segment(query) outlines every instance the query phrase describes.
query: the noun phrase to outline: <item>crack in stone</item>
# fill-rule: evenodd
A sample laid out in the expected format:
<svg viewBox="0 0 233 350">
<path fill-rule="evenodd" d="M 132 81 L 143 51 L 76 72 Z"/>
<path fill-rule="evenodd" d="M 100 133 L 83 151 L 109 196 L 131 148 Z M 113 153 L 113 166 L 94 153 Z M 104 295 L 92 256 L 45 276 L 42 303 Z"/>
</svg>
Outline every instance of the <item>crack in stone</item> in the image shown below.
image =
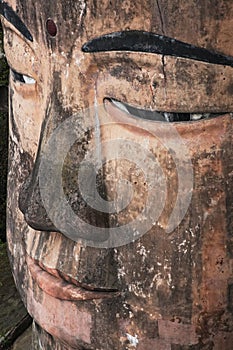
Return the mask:
<svg viewBox="0 0 233 350">
<path fill-rule="evenodd" d="M 161 60 L 162 66 L 162 70 L 164 78 L 164 86 L 165 96 L 167 96 L 166 85 L 167 87 L 167 79 L 165 67 L 166 67 L 165 59 L 165 55 L 162 55 Z"/>
<path fill-rule="evenodd" d="M 159 0 L 156 0 L 156 2 L 158 9 L 160 19 L 161 23 L 161 28 L 163 35 L 165 35 L 164 28 L 164 23 L 162 15 L 161 6 L 160 8 Z"/>
</svg>

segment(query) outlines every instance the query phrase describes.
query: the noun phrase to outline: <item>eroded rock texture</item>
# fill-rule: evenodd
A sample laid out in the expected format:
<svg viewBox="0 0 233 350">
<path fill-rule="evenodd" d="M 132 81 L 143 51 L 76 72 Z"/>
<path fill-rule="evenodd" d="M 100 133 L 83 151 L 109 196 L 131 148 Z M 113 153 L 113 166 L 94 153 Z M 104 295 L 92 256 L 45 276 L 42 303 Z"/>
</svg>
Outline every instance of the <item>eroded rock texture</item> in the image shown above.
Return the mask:
<svg viewBox="0 0 233 350">
<path fill-rule="evenodd" d="M 233 8 L 231 1 L 124 1 L 12 1 L 7 4 L 1 1 L 0 6 L 5 33 L 5 51 L 12 70 L 10 85 L 10 120 L 8 216 L 8 242 L 13 272 L 24 303 L 35 321 L 35 349 L 82 349 L 105 350 L 116 349 L 161 350 L 194 349 L 231 350 L 233 341 L 232 216 L 232 125 L 233 48 L 231 35 Z M 120 38 L 127 40 L 115 51 L 101 51 L 92 40 L 110 33 L 110 48 Z M 145 38 L 145 32 L 154 33 L 156 40 L 151 47 Z M 95 162 L 101 162 L 96 179 L 92 176 L 90 170 Z M 146 42 L 130 42 L 128 35 L 133 32 L 135 39 L 143 37 Z M 177 40 L 186 53 L 172 52 Z M 107 200 L 111 211 L 104 210 Z M 162 48 L 155 45 L 163 42 Z M 97 189 L 93 192 L 93 181 Z"/>
</svg>

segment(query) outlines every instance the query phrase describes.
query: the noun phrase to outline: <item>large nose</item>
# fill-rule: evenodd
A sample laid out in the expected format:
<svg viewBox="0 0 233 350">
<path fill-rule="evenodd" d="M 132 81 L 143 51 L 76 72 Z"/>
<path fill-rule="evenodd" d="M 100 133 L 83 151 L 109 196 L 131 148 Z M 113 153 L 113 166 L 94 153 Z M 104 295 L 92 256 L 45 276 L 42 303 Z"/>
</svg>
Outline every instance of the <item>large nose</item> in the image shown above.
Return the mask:
<svg viewBox="0 0 233 350">
<path fill-rule="evenodd" d="M 88 205 L 82 195 L 77 181 L 79 169 L 79 165 L 84 158 L 90 147 L 95 147 L 96 138 L 93 135 L 95 127 L 91 125 L 92 121 L 87 125 L 86 115 L 84 112 L 87 102 L 92 106 L 92 97 L 88 96 L 80 96 L 80 92 L 73 96 L 72 105 L 67 109 L 65 103 L 68 97 L 71 93 L 72 85 L 66 87 L 61 81 L 61 75 L 54 74 L 54 87 L 51 93 L 49 107 L 45 113 L 43 126 L 41 130 L 40 141 L 34 166 L 32 172 L 21 187 L 19 198 L 19 207 L 24 215 L 25 219 L 29 226 L 36 230 L 43 231 L 55 231 L 63 233 L 61 229 L 69 219 L 64 211 L 62 212 L 57 201 L 57 191 L 64 193 L 64 197 L 71 209 L 79 218 L 79 222 L 87 223 L 93 227 L 108 227 L 108 217 L 107 213 L 99 212 Z M 64 170 L 60 173 L 56 173 L 56 167 L 59 161 L 58 158 L 63 149 L 66 140 L 62 140 L 58 137 L 57 141 L 52 148 L 50 147 L 47 157 L 48 166 L 52 168 L 54 176 L 52 189 L 49 185 L 45 190 L 41 191 L 41 165 L 43 161 L 46 147 L 57 130 L 69 120 L 77 114 L 78 122 L 74 127 L 77 131 L 77 135 L 73 143 L 71 143 L 71 148 L 64 160 Z M 104 177 L 103 173 L 99 173 L 96 178 L 96 185 L 98 193 L 105 198 L 105 192 Z M 86 185 L 93 180 L 89 171 L 86 171 Z M 59 222 L 63 221 L 64 225 L 58 225 L 53 221 L 54 215 L 59 218 Z M 77 73 L 76 79 L 74 79 L 77 89 L 80 82 L 80 75 Z M 48 198 L 50 205 L 49 209 L 45 204 L 44 197 Z M 50 173 L 43 172 L 43 178 L 51 176 Z M 59 179 L 57 187 L 55 178 L 61 176 L 62 180 Z M 104 233 L 102 237 L 96 239 L 104 240 L 107 238 Z M 86 231 L 84 239 L 91 239 Z M 68 132 L 66 139 L 70 137 Z M 77 106 L 80 107 L 77 112 Z M 63 188 L 59 188 L 62 184 Z"/>
<path fill-rule="evenodd" d="M 53 222 L 50 218 L 50 213 L 46 210 L 42 199 L 40 186 L 39 181 L 38 166 L 39 168 L 39 159 L 31 176 L 26 180 L 21 189 L 19 199 L 19 209 L 23 212 L 25 219 L 29 226 L 36 230 L 43 231 L 56 231 L 62 233 L 60 228 L 55 226 Z M 107 214 L 103 213 L 100 215 L 94 211 L 81 199 L 77 198 L 77 203 L 72 203 L 76 208 L 76 215 L 78 215 L 80 220 L 82 220 L 95 227 L 108 227 L 108 219 Z M 48 196 L 50 197 L 50 201 L 53 202 L 53 198 L 56 194 L 49 192 L 48 188 Z M 91 239 L 92 237 L 91 235 L 89 238 L 87 234 L 86 236 L 81 238 Z M 79 195 L 79 190 L 77 189 L 76 197 L 80 196 Z M 58 212 L 56 215 L 62 216 L 63 213 Z M 68 220 L 68 218 L 64 216 L 64 220 Z M 54 211 L 54 207 L 50 209 Z M 77 226 L 77 231 L 79 229 Z M 102 239 L 99 237 L 100 241 Z"/>
</svg>

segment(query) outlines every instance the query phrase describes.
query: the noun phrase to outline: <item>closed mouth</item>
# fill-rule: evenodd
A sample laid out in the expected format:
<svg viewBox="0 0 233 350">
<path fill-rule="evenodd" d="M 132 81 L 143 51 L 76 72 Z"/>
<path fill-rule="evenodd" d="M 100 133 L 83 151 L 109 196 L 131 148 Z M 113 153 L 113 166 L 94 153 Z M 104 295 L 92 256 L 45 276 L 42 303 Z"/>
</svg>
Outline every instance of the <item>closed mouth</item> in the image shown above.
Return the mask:
<svg viewBox="0 0 233 350">
<path fill-rule="evenodd" d="M 26 257 L 27 263 L 31 276 L 34 281 L 39 287 L 44 292 L 52 297 L 57 298 L 62 300 L 75 301 L 80 301 L 98 299 L 114 298 L 120 295 L 120 292 L 116 290 L 110 289 L 91 288 L 56 270 L 46 267 L 40 262 L 35 260 L 28 256 Z"/>
<path fill-rule="evenodd" d="M 105 98 L 104 100 L 109 102 L 122 111 L 130 115 L 140 119 L 156 121 L 173 123 L 174 122 L 193 122 L 202 120 L 215 118 L 221 116 L 227 112 L 215 113 L 200 112 L 198 113 L 182 113 L 172 112 L 160 111 L 138 108 L 133 106 L 126 103 L 124 103 L 112 98 Z"/>
</svg>

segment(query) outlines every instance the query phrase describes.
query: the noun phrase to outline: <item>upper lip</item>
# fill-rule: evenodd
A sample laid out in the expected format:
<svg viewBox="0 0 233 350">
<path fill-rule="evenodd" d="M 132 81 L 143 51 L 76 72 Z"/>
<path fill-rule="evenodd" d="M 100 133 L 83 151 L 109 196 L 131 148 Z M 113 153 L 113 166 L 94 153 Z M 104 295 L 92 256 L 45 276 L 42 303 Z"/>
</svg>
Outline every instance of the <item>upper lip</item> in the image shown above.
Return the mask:
<svg viewBox="0 0 233 350">
<path fill-rule="evenodd" d="M 76 301 L 81 300 L 90 300 L 95 299 L 110 298 L 115 297 L 120 295 L 119 291 L 112 289 L 106 289 L 94 288 L 90 289 L 90 287 L 84 285 L 64 274 L 62 274 L 56 270 L 47 268 L 40 262 L 35 260 L 28 256 L 27 257 L 27 264 L 31 275 L 33 279 L 44 292 L 54 297 L 64 300 Z"/>
</svg>

